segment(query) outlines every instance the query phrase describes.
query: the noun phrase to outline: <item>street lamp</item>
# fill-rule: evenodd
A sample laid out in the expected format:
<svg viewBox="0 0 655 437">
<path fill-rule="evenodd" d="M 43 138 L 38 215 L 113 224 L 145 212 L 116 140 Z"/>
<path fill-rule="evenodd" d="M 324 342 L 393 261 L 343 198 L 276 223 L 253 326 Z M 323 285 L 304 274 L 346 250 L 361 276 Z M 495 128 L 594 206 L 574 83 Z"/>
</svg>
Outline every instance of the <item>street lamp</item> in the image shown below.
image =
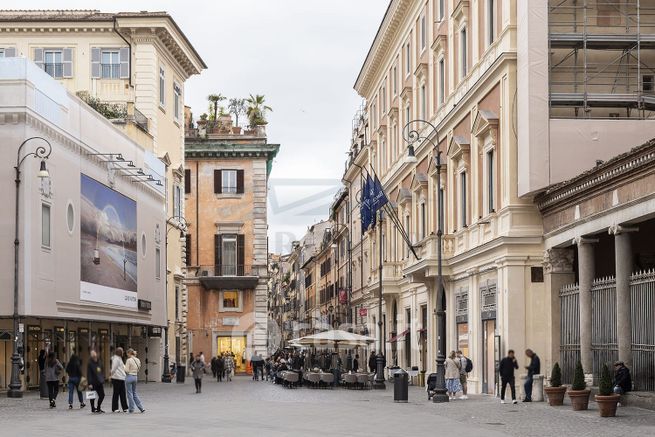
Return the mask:
<svg viewBox="0 0 655 437">
<path fill-rule="evenodd" d="M 15 228 L 14 251 L 14 285 L 13 320 L 14 342 L 12 357 L 12 364 L 11 377 L 7 396 L 11 398 L 23 398 L 22 385 L 20 378 L 21 364 L 21 356 L 23 348 L 23 343 L 22 332 L 19 332 L 19 316 L 18 311 L 19 289 L 18 285 L 19 269 L 19 200 L 21 176 L 20 168 L 25 159 L 31 156 L 41 160 L 39 171 L 37 175 L 39 179 L 44 179 L 49 177 L 49 173 L 46 166 L 46 159 L 51 155 L 52 147 L 47 139 L 36 136 L 27 139 L 22 142 L 18 149 L 15 170 Z M 30 141 L 39 139 L 46 143 L 47 147 L 42 145 L 38 146 L 35 150 L 21 157 L 22 148 Z"/>
<path fill-rule="evenodd" d="M 171 227 L 167 229 L 165 243 L 166 241 L 166 257 L 167 259 L 168 239 L 168 234 L 172 228 L 180 231 L 180 238 L 184 238 L 185 235 L 188 228 L 188 224 L 185 218 L 181 216 L 174 216 L 167 219 L 166 224 Z M 164 347 L 163 366 L 161 380 L 164 383 L 170 383 L 171 379 L 169 369 L 169 337 L 168 330 L 169 322 L 168 319 L 164 330 L 164 334 L 165 338 Z M 168 271 L 166 271 L 166 301 L 168 303 Z M 172 223 L 171 220 L 176 220 L 178 223 Z M 167 315 L 168 317 L 168 310 Z"/>
<path fill-rule="evenodd" d="M 445 290 L 443 286 L 442 263 L 443 213 L 443 193 L 441 187 L 441 152 L 439 148 L 438 130 L 432 123 L 419 119 L 408 122 L 403 129 L 403 138 L 408 144 L 408 152 L 404 162 L 413 163 L 417 161 L 415 154 L 414 145 L 426 141 L 430 143 L 435 151 L 435 163 L 437 175 L 437 208 L 438 212 L 437 221 L 437 277 L 436 281 L 437 305 L 436 309 L 437 325 L 437 355 L 436 359 L 437 369 L 436 387 L 433 402 L 440 403 L 449 401 L 445 384 L 445 360 L 446 338 L 446 313 Z M 431 129 L 426 136 L 422 136 L 420 131 L 427 127 Z"/>
<path fill-rule="evenodd" d="M 383 234 L 383 214 L 381 209 L 378 216 L 379 232 L 379 239 L 378 243 L 379 249 L 379 260 L 378 311 L 378 319 L 377 323 L 378 327 L 378 351 L 376 357 L 376 371 L 373 388 L 378 389 L 386 389 L 384 378 L 385 359 L 382 351 L 384 350 L 382 311 L 382 300 L 383 288 L 382 284 L 383 256 L 383 246 L 382 242 Z"/>
</svg>

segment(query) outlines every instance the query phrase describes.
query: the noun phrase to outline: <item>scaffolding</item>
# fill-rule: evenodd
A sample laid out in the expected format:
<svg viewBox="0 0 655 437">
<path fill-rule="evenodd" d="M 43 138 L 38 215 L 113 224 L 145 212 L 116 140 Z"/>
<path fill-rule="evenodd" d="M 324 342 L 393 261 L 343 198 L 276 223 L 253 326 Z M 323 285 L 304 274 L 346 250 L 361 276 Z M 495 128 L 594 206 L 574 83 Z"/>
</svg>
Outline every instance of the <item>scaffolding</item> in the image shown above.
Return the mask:
<svg viewBox="0 0 655 437">
<path fill-rule="evenodd" d="M 549 0 L 549 91 L 550 113 L 552 118 L 618 118 L 641 119 L 655 118 L 655 0 Z"/>
</svg>

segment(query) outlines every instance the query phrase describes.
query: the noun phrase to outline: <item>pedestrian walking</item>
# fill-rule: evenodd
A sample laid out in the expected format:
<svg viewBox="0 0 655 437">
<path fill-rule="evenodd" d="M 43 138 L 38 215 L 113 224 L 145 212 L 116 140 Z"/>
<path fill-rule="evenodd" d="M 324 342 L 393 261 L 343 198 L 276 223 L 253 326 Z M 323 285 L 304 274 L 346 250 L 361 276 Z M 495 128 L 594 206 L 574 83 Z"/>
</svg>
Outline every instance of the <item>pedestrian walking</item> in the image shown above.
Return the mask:
<svg viewBox="0 0 655 437">
<path fill-rule="evenodd" d="M 472 370 L 472 361 L 467 357 L 463 354 L 461 350 L 458 350 L 456 354 L 458 360 L 460 365 L 460 383 L 462 387 L 462 396 L 459 398 L 463 400 L 468 399 L 467 392 L 467 379 L 468 375 Z"/>
<path fill-rule="evenodd" d="M 225 367 L 225 373 L 226 381 L 230 381 L 232 380 L 233 372 L 235 367 L 235 363 L 234 358 L 232 354 L 227 354 L 224 359 Z"/>
<path fill-rule="evenodd" d="M 540 374 L 540 360 L 536 353 L 535 353 L 530 349 L 526 349 L 525 353 L 530 359 L 530 364 L 526 367 L 528 374 L 524 386 L 525 397 L 523 402 L 531 402 L 532 389 L 533 379 L 534 375 Z"/>
<path fill-rule="evenodd" d="M 136 351 L 131 348 L 126 352 L 128 357 L 125 364 L 125 369 L 126 377 L 125 382 L 127 394 L 128 406 L 129 413 L 133 413 L 136 406 L 142 414 L 145 410 L 137 393 L 137 389 L 138 373 L 142 364 L 137 357 Z"/>
<path fill-rule="evenodd" d="M 77 355 L 73 354 L 70 358 L 65 369 L 68 376 L 68 397 L 69 409 L 73 409 L 74 390 L 75 392 L 76 390 L 81 409 L 85 407 L 82 391 L 80 389 L 80 385 L 82 378 L 82 372 L 80 359 Z"/>
<path fill-rule="evenodd" d="M 453 400 L 456 398 L 456 394 L 461 391 L 460 374 L 460 365 L 456 358 L 456 352 L 452 350 L 445 362 L 445 372 L 446 386 L 449 398 L 449 399 Z"/>
<path fill-rule="evenodd" d="M 217 378 L 217 357 L 212 357 L 211 361 L 210 362 L 210 366 L 213 378 Z"/>
<path fill-rule="evenodd" d="M 357 372 L 359 368 L 359 356 L 360 355 L 356 354 L 354 359 L 353 362 L 352 370 L 355 372 Z"/>
<path fill-rule="evenodd" d="M 192 373 L 195 382 L 196 394 L 201 393 L 203 375 L 205 371 L 205 362 L 201 359 L 201 355 L 198 355 L 191 365 Z"/>
<path fill-rule="evenodd" d="M 223 376 L 225 372 L 225 367 L 224 358 L 220 355 L 216 357 L 216 373 L 217 381 L 220 382 L 223 380 Z"/>
<path fill-rule="evenodd" d="M 64 369 L 54 352 L 49 352 L 47 356 L 45 367 L 45 378 L 48 389 L 48 395 L 50 408 L 56 408 L 56 400 L 59 388 L 59 375 Z"/>
<path fill-rule="evenodd" d="M 112 392 L 112 412 L 116 413 L 121 411 L 119 408 L 119 398 L 120 400 L 120 405 L 123 412 L 127 412 L 128 408 L 126 396 L 125 378 L 126 380 L 125 366 L 123 362 L 123 350 L 121 347 L 117 347 L 114 355 L 111 360 L 111 379 L 113 391 Z"/>
<path fill-rule="evenodd" d="M 92 390 L 96 392 L 97 396 L 97 399 L 91 399 L 91 413 L 105 413 L 101 408 L 101 405 L 105 397 L 104 388 L 105 377 L 103 371 L 102 366 L 98 358 L 96 350 L 92 350 L 90 353 L 90 359 L 87 368 L 88 390 Z M 97 400 L 97 406 L 95 405 Z"/>
<path fill-rule="evenodd" d="M 371 373 L 375 373 L 376 371 L 376 359 L 375 350 L 372 350 L 368 361 L 369 370 Z"/>
<path fill-rule="evenodd" d="M 513 350 L 509 349 L 506 357 L 505 357 L 500 361 L 499 368 L 499 372 L 501 379 L 501 404 L 506 404 L 505 400 L 506 386 L 509 385 L 510 387 L 513 404 L 517 404 L 515 388 L 515 381 L 514 370 L 518 368 L 518 364 Z"/>
</svg>

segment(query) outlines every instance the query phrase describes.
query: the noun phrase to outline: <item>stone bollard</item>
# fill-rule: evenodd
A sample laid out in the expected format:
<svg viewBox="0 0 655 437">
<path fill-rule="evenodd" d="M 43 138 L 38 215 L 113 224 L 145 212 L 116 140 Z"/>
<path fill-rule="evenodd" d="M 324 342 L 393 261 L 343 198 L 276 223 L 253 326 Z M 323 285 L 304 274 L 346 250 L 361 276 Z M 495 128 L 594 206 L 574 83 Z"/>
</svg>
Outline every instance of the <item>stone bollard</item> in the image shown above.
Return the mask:
<svg viewBox="0 0 655 437">
<path fill-rule="evenodd" d="M 533 376 L 533 381 L 532 388 L 533 386 L 532 397 L 533 402 L 540 402 L 544 401 L 544 375 L 539 374 Z"/>
</svg>

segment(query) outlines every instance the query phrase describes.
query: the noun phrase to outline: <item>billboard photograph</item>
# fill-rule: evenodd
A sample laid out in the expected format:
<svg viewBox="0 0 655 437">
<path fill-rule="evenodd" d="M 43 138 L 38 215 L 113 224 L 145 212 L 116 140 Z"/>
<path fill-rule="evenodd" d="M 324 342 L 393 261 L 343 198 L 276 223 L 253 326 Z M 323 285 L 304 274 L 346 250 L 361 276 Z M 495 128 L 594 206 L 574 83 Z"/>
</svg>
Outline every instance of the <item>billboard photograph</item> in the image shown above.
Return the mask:
<svg viewBox="0 0 655 437">
<path fill-rule="evenodd" d="M 81 278 L 80 299 L 132 308 L 137 308 L 137 221 L 136 202 L 111 188 L 86 175 L 81 174 L 80 230 L 81 250 Z"/>
</svg>

